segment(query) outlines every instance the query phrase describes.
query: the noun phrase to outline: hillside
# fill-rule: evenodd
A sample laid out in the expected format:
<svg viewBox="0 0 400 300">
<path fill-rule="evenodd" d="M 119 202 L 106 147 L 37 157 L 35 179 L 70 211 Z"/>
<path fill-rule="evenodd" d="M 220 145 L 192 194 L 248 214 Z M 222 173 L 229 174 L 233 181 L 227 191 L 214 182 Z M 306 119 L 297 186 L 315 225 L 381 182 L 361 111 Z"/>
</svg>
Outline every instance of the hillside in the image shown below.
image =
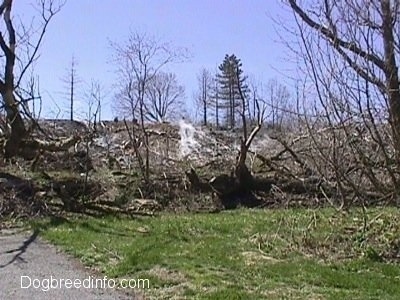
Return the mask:
<svg viewBox="0 0 400 300">
<path fill-rule="evenodd" d="M 335 170 L 322 159 L 323 151 L 331 151 L 329 135 L 336 129 L 322 128 L 312 136 L 301 132 L 278 131 L 264 128 L 257 134 L 250 148 L 246 163 L 256 181 L 254 193 L 242 195 L 230 194 L 221 200 L 221 190 L 232 184 L 229 180 L 240 149 L 241 131 L 216 130 L 210 127 L 195 126 L 182 120 L 177 123 L 150 124 L 145 128 L 149 138 L 149 182 L 144 183 L 133 142 L 137 145 L 138 155 L 143 159 L 146 150 L 142 131 L 137 124 L 131 123 L 105 121 L 95 125 L 63 120 L 43 120 L 39 122 L 38 138 L 61 139 L 76 135 L 81 137 L 80 143 L 63 152 L 43 152 L 30 161 L 18 159 L 2 162 L 1 184 L 2 198 L 0 217 L 12 214 L 31 215 L 57 210 L 96 212 L 117 211 L 128 213 L 150 212 L 158 209 L 177 210 L 211 211 L 227 207 L 233 208 L 239 205 L 264 207 L 269 206 L 303 206 L 340 205 L 341 197 L 334 182 Z M 350 169 L 350 176 L 359 183 L 373 204 L 381 196 L 356 168 L 359 163 L 351 153 L 352 148 L 344 143 L 341 165 Z M 366 136 L 357 135 L 355 130 L 353 143 L 359 142 L 362 147 L 375 147 Z M 377 176 L 385 177 L 384 166 L 375 165 Z M 317 138 L 325 148 L 319 149 L 312 146 Z M 190 174 L 195 175 L 201 188 L 194 186 Z M 345 143 L 347 137 L 342 136 Z"/>
</svg>

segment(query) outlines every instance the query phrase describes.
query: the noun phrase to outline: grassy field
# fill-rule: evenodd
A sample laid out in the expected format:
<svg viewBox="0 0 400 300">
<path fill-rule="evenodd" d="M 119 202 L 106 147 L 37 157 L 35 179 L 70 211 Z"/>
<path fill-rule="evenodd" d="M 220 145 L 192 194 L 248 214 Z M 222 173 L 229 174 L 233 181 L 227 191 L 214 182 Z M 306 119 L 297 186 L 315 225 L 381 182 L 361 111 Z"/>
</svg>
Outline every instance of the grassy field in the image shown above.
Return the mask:
<svg viewBox="0 0 400 300">
<path fill-rule="evenodd" d="M 87 265 L 115 278 L 150 278 L 150 289 L 144 291 L 146 298 L 153 299 L 387 299 L 400 299 L 400 267 L 398 263 L 400 238 L 400 212 L 391 208 L 377 209 L 368 210 L 365 216 L 359 208 L 346 213 L 340 213 L 331 209 L 315 210 L 241 210 L 212 214 L 187 214 L 179 215 L 165 214 L 152 218 L 131 219 L 112 217 L 101 218 L 73 217 L 66 219 L 46 219 L 33 223 L 34 227 L 41 230 L 42 236 L 80 259 Z"/>
</svg>

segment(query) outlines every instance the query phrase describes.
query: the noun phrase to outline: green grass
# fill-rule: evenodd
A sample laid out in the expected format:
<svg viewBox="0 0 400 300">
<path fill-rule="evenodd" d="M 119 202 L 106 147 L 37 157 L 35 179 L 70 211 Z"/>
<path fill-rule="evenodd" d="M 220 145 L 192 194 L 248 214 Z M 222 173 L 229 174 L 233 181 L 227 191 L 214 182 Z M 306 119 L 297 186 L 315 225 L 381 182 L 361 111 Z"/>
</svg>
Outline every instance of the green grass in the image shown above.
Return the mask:
<svg viewBox="0 0 400 300">
<path fill-rule="evenodd" d="M 68 220 L 46 219 L 32 225 L 41 230 L 43 237 L 81 259 L 86 264 L 112 277 L 150 278 L 150 290 L 145 291 L 146 297 L 157 299 L 263 299 L 398 299 L 400 294 L 400 267 L 395 260 L 387 261 L 399 250 L 400 238 L 400 213 L 393 209 L 370 209 L 365 219 L 359 209 L 344 214 L 328 209 L 315 211 L 300 210 L 240 210 L 215 214 L 190 214 L 178 215 L 166 214 L 153 218 L 128 219 L 112 217 L 102 218 L 82 218 L 72 217 Z"/>
</svg>

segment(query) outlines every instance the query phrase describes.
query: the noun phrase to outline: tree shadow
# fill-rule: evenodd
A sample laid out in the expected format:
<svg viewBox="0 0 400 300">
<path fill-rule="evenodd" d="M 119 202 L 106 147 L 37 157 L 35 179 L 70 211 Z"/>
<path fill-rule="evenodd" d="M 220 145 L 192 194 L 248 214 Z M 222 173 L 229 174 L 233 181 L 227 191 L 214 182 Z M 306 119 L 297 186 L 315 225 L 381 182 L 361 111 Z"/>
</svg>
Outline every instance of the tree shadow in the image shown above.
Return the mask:
<svg viewBox="0 0 400 300">
<path fill-rule="evenodd" d="M 39 223 L 34 225 L 34 229 L 38 231 L 40 233 L 41 231 L 45 231 L 50 228 L 57 227 L 65 223 L 72 223 L 67 218 L 59 215 L 54 214 L 50 216 L 49 221 Z"/>
<path fill-rule="evenodd" d="M 122 232 L 121 229 L 118 229 L 112 226 L 107 226 L 103 224 L 94 224 L 90 222 L 84 222 L 79 225 L 89 231 L 96 233 L 98 233 L 100 236 L 103 235 L 118 236 L 122 238 L 132 238 L 136 233 L 136 231 L 132 229 L 132 230 L 125 228 L 124 228 Z"/>
<path fill-rule="evenodd" d="M 8 254 L 15 253 L 14 255 L 7 263 L 0 265 L 0 269 L 8 266 L 15 262 L 15 261 L 20 260 L 24 261 L 24 260 L 21 256 L 25 253 L 28 248 L 37 238 L 39 234 L 39 230 L 35 229 L 31 235 L 25 240 L 19 248 L 17 248 L 10 250 L 4 252 L 3 254 Z"/>
<path fill-rule="evenodd" d="M 0 269 L 4 268 L 12 264 L 17 261 L 25 262 L 22 256 L 27 250 L 31 244 L 35 242 L 41 231 L 43 231 L 50 227 L 56 227 L 64 223 L 69 223 L 70 221 L 64 217 L 53 215 L 47 223 L 35 225 L 32 234 L 28 238 L 23 241 L 21 246 L 17 248 L 5 251 L 1 254 L 11 254 L 15 253 L 13 257 L 6 263 L 0 265 Z"/>
<path fill-rule="evenodd" d="M 136 230 L 129 230 L 124 227 L 124 232 L 114 227 L 109 224 L 108 225 L 102 224 L 93 223 L 88 220 L 83 220 L 85 221 L 80 221 L 76 223 L 76 225 L 85 229 L 86 230 L 97 233 L 102 234 L 124 237 L 131 237 L 135 234 Z M 80 214 L 75 213 L 70 221 L 66 217 L 54 215 L 46 222 L 42 222 L 36 225 L 35 224 L 35 229 L 39 231 L 39 233 L 62 225 L 66 223 L 74 226 L 74 219 L 81 215 L 83 219 L 87 216 L 91 217 L 96 218 L 100 217 L 102 215 L 95 214 L 91 215 L 85 212 L 78 213 Z M 115 216 L 117 218 L 121 216 Z"/>
</svg>

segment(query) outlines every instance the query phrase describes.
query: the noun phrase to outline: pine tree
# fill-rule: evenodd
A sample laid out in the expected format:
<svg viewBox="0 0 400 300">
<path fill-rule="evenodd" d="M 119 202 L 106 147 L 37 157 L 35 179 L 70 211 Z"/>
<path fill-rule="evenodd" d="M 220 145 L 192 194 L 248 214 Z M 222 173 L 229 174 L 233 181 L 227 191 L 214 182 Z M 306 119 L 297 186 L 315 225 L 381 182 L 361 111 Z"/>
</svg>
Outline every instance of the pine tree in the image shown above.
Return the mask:
<svg viewBox="0 0 400 300">
<path fill-rule="evenodd" d="M 218 68 L 220 72 L 217 76 L 218 84 L 219 97 L 220 103 L 219 108 L 222 108 L 226 110 L 226 123 L 227 127 L 232 128 L 236 127 L 236 119 L 235 117 L 239 108 L 240 108 L 242 103 L 240 98 L 239 89 L 239 85 L 244 93 L 246 93 L 248 89 L 245 83 L 246 78 L 243 74 L 242 65 L 241 60 L 237 58 L 234 54 L 230 55 L 226 54 L 223 62 Z"/>
</svg>

